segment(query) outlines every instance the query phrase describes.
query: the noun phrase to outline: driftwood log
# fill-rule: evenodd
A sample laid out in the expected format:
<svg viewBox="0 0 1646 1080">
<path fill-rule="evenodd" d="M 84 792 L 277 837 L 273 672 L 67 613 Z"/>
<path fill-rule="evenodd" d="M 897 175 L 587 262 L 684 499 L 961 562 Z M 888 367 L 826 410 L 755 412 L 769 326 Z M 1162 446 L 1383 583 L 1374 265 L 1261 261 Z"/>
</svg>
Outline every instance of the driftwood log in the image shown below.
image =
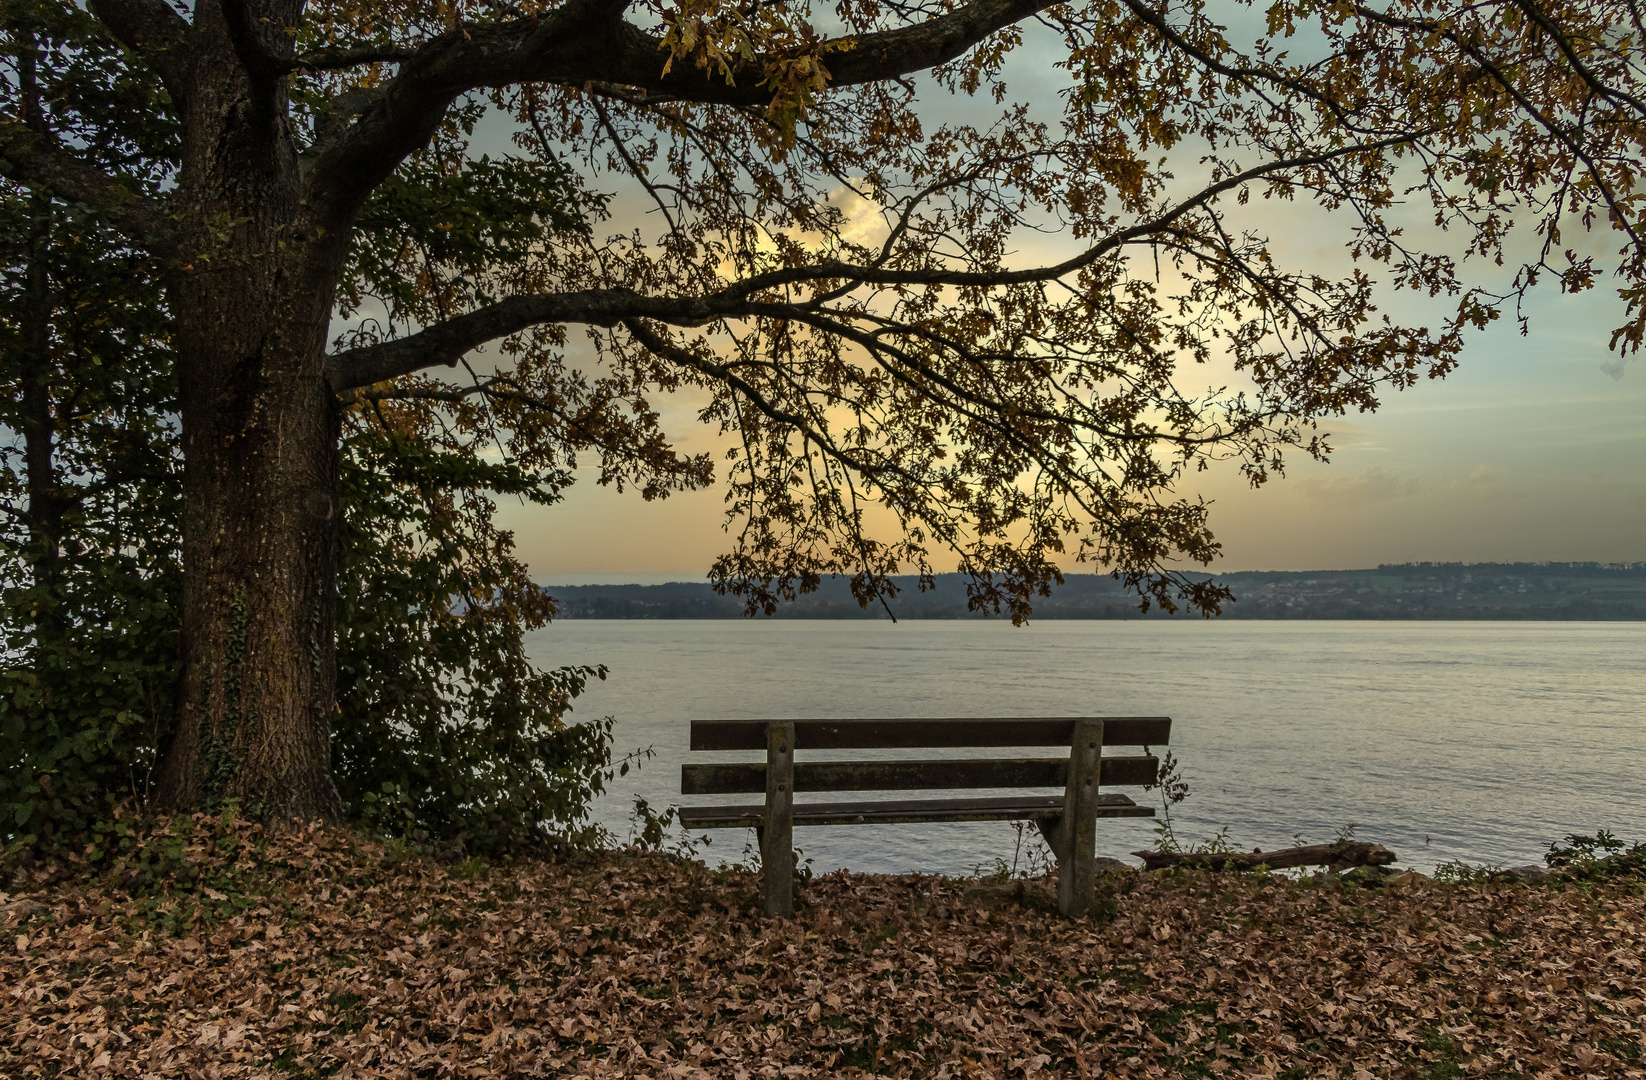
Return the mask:
<svg viewBox="0 0 1646 1080">
<path fill-rule="evenodd" d="M 1383 866 L 1395 862 L 1399 856 L 1384 847 L 1375 843 L 1342 841 L 1337 843 L 1311 845 L 1273 851 L 1198 853 L 1140 851 L 1132 853 L 1143 859 L 1147 870 L 1175 867 L 1183 867 L 1213 870 L 1251 870 L 1260 867 L 1279 869 L 1303 866 L 1326 865 L 1338 870 L 1359 866 Z"/>
</svg>

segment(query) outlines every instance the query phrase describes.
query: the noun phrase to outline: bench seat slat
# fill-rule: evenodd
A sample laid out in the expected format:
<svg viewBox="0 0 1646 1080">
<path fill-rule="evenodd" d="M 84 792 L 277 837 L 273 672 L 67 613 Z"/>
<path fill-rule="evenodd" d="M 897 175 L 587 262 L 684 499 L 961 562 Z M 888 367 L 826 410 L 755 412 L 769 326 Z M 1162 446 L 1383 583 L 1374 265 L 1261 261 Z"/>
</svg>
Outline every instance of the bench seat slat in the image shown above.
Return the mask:
<svg viewBox="0 0 1646 1080">
<path fill-rule="evenodd" d="M 1069 745 L 1076 718 L 1006 718 L 795 720 L 796 750 L 837 749 L 892 749 Z M 764 750 L 767 719 L 692 721 L 690 747 L 691 751 Z M 1105 746 L 1167 746 L 1170 741 L 1170 717 L 1103 717 Z"/>
<path fill-rule="evenodd" d="M 801 792 L 991 788 L 1065 787 L 1069 768 L 1068 758 L 1041 759 L 980 759 L 808 762 L 794 764 L 794 791 Z M 681 793 L 688 795 L 733 794 L 766 791 L 766 764 L 762 763 L 707 763 L 682 765 Z M 1158 760 L 1151 756 L 1103 758 L 1100 786 L 1141 786 L 1151 783 L 1158 774 Z"/>
<path fill-rule="evenodd" d="M 794 826 L 810 826 L 885 823 L 994 821 L 1003 820 L 1054 820 L 1063 814 L 1063 796 L 1011 797 L 803 804 L 794 806 Z M 689 829 L 760 827 L 764 807 L 759 805 L 715 807 L 703 806 L 679 808 L 680 824 Z M 1124 795 L 1104 793 L 1098 796 L 1097 817 L 1153 817 L 1154 808 L 1138 805 Z"/>
</svg>

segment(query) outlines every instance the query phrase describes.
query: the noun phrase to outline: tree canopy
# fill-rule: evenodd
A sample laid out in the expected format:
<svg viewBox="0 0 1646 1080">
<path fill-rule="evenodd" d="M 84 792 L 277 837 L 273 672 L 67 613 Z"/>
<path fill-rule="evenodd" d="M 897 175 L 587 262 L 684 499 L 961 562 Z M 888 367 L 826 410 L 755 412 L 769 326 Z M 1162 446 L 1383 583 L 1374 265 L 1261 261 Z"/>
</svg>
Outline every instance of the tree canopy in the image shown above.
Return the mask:
<svg viewBox="0 0 1646 1080">
<path fill-rule="evenodd" d="M 1216 554 L 1205 506 L 1176 492 L 1185 471 L 1227 455 L 1261 483 L 1292 449 L 1324 456 L 1315 420 L 1376 406 L 1381 392 L 1451 370 L 1469 326 L 1481 327 L 1545 275 L 1578 292 L 1615 268 L 1629 310 L 1613 344 L 1636 349 L 1643 328 L 1637 13 L 1623 4 L 1271 4 L 1262 35 L 1242 48 L 1220 20 L 1256 21 L 1241 5 L 577 4 L 515 11 L 314 9 L 313 67 L 299 75 L 358 109 L 350 126 L 310 144 L 317 177 L 383 153 L 390 140 L 450 132 L 465 103 L 485 101 L 519 121 L 518 150 L 538 168 L 575 163 L 594 190 L 626 178 L 657 210 L 633 232 L 583 231 L 503 265 L 493 291 L 447 273 L 454 296 L 332 353 L 327 373 L 339 389 L 409 376 L 482 398 L 511 430 L 542 431 L 524 412 L 558 400 L 627 402 L 647 421 L 652 395 L 690 385 L 713 396 L 702 416 L 735 442 L 726 466 L 736 541 L 713 578 L 763 606 L 826 573 L 854 574 L 865 599 L 899 566 L 927 571 L 944 548 L 981 579 L 980 600 L 1022 614 L 1068 553 L 1114 567 L 1159 602 L 1216 606 L 1217 590 L 1192 587 L 1169 568 Z M 1319 205 L 1352 258 L 1336 266 L 1289 265 L 1244 207 L 1281 200 Z M 1013 50 L 1051 57 L 1067 77 L 1058 102 L 1014 100 L 1006 75 Z M 1432 326 L 1405 325 L 1383 313 L 1389 288 L 1451 298 Z M 492 341 L 510 358 L 486 378 L 453 380 L 429 374 Z M 599 376 L 570 371 L 559 326 L 592 326 Z M 1600 224 L 1615 230 L 1622 247 L 1610 268 L 1573 235 Z M 652 458 L 661 480 L 699 484 L 706 473 Z M 1039 261 L 1027 237 L 1051 231 L 1068 257 Z M 949 95 L 970 96 L 961 121 L 927 117 Z M 872 503 L 892 510 L 897 527 L 878 534 L 864 523 Z M 1499 278 L 1485 269 L 1508 258 L 1522 270 Z M 437 249 L 406 254 L 435 266 Z"/>
<path fill-rule="evenodd" d="M 9 97 L 0 116 L 0 172 L 21 189 L 91 208 L 134 249 L 158 261 L 177 335 L 184 455 L 184 693 L 166 786 L 180 804 L 200 798 L 203 746 L 235 746 L 239 786 L 295 813 L 329 812 L 327 719 L 335 710 L 336 443 L 344 410 L 366 411 L 384 430 L 432 423 L 466 450 L 545 472 L 598 461 L 600 478 L 653 496 L 724 482 L 732 540 L 711 578 L 758 610 L 841 573 L 865 604 L 884 597 L 894 571 L 959 568 L 972 575 L 974 605 L 1023 618 L 1070 560 L 1094 560 L 1154 603 L 1216 611 L 1224 591 L 1178 572 L 1218 554 L 1205 503 L 1184 490 L 1188 473 L 1224 458 L 1261 484 L 1293 454 L 1327 455 L 1320 423 L 1453 368 L 1465 341 L 1545 279 L 1572 293 L 1611 279 L 1624 303 L 1613 347 L 1635 351 L 1646 331 L 1646 248 L 1642 244 L 1642 16 L 1632 0 L 1186 2 L 575 0 L 563 3 L 204 0 L 177 10 L 158 0 L 8 8 Z M 156 102 L 172 148 L 113 156 L 80 133 L 123 92 Z M 93 48 L 120 72 L 105 88 L 40 96 L 24 76 L 43 51 Z M 659 396 L 686 391 L 729 445 L 724 461 L 676 452 L 659 423 Z M 1319 261 L 1269 237 L 1281 205 L 1343 256 Z M 93 22 L 95 47 L 50 34 L 62 16 Z M 505 154 L 475 146 L 501 119 L 512 145 Z M 238 611 L 250 611 L 244 653 L 225 651 Z M 1402 290 L 1428 307 L 1389 307 Z"/>
</svg>

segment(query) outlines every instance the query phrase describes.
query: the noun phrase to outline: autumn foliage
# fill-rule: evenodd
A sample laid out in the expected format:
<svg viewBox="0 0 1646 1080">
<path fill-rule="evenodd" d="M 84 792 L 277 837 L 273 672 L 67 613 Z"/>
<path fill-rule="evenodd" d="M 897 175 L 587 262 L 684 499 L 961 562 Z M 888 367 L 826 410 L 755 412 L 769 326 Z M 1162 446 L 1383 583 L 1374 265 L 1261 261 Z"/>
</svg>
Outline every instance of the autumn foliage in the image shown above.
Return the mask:
<svg viewBox="0 0 1646 1080">
<path fill-rule="evenodd" d="M 179 704 L 156 784 L 163 804 L 192 811 L 228 795 L 291 821 L 341 816 L 330 724 L 339 708 L 340 439 L 362 423 L 387 438 L 434 424 L 467 455 L 493 454 L 540 476 L 582 469 L 651 497 L 721 484 L 729 538 L 711 581 L 760 612 L 843 575 L 864 606 L 890 597 L 896 573 L 966 572 L 972 607 L 1022 620 L 1076 562 L 1116 575 L 1148 606 L 1216 612 L 1228 591 L 1184 570 L 1215 561 L 1221 546 L 1193 476 L 1218 463 L 1261 485 L 1299 457 L 1327 458 L 1334 425 L 1455 366 L 1472 331 L 1518 314 L 1534 286 L 1615 292 L 1611 347 L 1636 351 L 1646 328 L 1646 228 L 1639 177 L 1646 137 L 1645 19 L 1633 0 L 1400 0 L 1396 3 L 906 0 L 440 0 L 199 0 L 13 0 L 0 6 L 0 194 L 39 224 L 18 235 L 16 285 L 29 296 L 10 346 L 40 389 L 61 363 L 45 288 L 47 222 L 72 210 L 143 271 L 160 298 L 130 322 L 162 314 L 176 367 L 183 470 Z M 716 452 L 689 447 L 662 422 L 670 406 L 690 410 Z M 43 455 L 51 428 L 43 392 L 21 422 Z"/>
<path fill-rule="evenodd" d="M 0 1071 L 17 1078 L 65 1076 L 247 1077 L 632 1076 L 1249 1076 L 1280 1077 L 1639 1076 L 1646 1038 L 1642 1020 L 1646 894 L 1639 875 L 1546 884 L 1386 885 L 1124 872 L 1091 919 L 1069 922 L 1034 902 L 1041 886 L 1004 887 L 942 878 L 826 875 L 806 885 L 796 922 L 759 919 L 757 878 L 636 851 L 547 862 L 434 864 L 319 828 L 274 835 L 252 825 L 196 817 L 124 838 L 101 881 L 44 882 L 44 870 L 21 872 L 2 908 L 13 941 L 1 959 Z"/>
</svg>

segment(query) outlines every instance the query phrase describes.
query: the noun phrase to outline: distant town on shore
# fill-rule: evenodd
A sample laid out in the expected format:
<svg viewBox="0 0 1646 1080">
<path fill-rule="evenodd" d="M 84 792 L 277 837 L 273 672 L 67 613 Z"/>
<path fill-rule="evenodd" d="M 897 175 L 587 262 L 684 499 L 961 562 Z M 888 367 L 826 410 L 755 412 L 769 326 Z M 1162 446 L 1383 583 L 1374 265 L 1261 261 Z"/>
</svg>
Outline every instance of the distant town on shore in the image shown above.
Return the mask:
<svg viewBox="0 0 1646 1080">
<path fill-rule="evenodd" d="M 1223 619 L 1492 620 L 1646 620 L 1646 562 L 1608 564 L 1589 562 L 1492 564 L 1424 562 L 1355 570 L 1240 572 L 1214 575 L 1234 592 L 1237 602 L 1225 606 Z M 547 585 L 558 606 L 560 619 L 726 619 L 744 617 L 742 600 L 717 594 L 706 582 L 680 582 L 654 585 Z M 1033 618 L 1050 620 L 1164 618 L 1160 612 L 1139 613 L 1137 599 L 1110 577 L 1075 571 L 1049 598 L 1037 598 Z M 897 619 L 953 619 L 981 617 L 967 610 L 966 578 L 959 574 L 942 574 L 928 592 L 919 591 L 915 577 L 896 578 L 902 591 L 889 604 Z M 877 605 L 865 611 L 854 600 L 845 581 L 836 580 L 779 608 L 777 619 L 887 619 L 888 613 Z"/>
</svg>

